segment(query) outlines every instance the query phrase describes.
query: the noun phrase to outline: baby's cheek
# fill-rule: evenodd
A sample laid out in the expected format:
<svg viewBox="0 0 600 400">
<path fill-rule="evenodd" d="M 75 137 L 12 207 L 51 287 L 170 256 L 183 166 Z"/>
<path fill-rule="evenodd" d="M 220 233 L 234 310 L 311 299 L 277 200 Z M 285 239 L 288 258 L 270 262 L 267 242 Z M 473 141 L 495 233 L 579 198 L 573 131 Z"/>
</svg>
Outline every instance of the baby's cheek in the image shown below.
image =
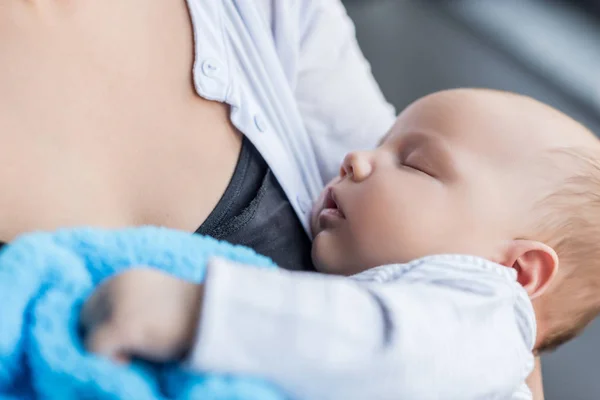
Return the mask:
<svg viewBox="0 0 600 400">
<path fill-rule="evenodd" d="M 371 268 L 387 264 L 407 262 L 411 260 L 411 250 L 415 245 L 419 235 L 418 231 L 413 229 L 411 222 L 399 217 L 398 213 L 383 213 L 383 215 L 374 215 L 379 212 L 376 211 L 367 217 L 359 221 L 354 221 L 352 232 L 353 234 L 351 249 L 355 258 L 363 263 L 365 268 Z"/>
</svg>

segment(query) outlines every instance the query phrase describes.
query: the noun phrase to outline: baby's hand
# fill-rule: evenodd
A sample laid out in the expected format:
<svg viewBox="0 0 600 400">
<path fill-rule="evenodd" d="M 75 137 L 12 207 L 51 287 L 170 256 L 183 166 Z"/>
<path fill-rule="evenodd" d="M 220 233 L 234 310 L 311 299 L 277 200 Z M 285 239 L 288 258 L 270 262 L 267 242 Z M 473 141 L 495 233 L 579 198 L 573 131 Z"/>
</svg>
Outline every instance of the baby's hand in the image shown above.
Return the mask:
<svg viewBox="0 0 600 400">
<path fill-rule="evenodd" d="M 157 362 L 168 362 L 180 359 L 190 350 L 194 340 L 202 301 L 203 287 L 178 279 L 159 271 L 145 267 L 130 270 L 115 277 L 102 284 L 87 301 L 82 309 L 80 322 L 83 327 L 85 346 L 88 350 L 121 362 L 128 362 L 132 357 Z"/>
</svg>

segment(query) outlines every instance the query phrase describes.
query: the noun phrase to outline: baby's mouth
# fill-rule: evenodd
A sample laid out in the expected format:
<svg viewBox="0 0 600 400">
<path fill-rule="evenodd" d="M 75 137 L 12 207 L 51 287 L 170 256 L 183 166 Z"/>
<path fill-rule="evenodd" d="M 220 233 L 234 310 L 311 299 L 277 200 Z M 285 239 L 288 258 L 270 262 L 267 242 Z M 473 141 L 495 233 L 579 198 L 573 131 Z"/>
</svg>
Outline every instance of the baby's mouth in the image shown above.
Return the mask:
<svg viewBox="0 0 600 400">
<path fill-rule="evenodd" d="M 336 199 L 335 193 L 332 188 L 329 188 L 326 194 L 322 211 L 321 213 L 324 213 L 341 218 L 345 218 L 344 214 Z"/>
</svg>

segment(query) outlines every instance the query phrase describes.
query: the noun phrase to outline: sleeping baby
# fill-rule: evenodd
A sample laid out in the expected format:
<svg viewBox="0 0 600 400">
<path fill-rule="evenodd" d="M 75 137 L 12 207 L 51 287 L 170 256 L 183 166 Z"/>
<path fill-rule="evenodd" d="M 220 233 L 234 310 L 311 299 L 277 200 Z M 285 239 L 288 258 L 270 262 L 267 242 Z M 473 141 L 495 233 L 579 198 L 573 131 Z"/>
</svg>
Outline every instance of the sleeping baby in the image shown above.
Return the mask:
<svg viewBox="0 0 600 400">
<path fill-rule="evenodd" d="M 82 313 L 87 349 L 126 363 L 133 357 L 159 362 L 182 360 L 193 370 L 257 376 L 273 382 L 294 399 L 461 399 L 529 399 L 532 395 L 524 383 L 533 368 L 534 354 L 552 349 L 577 335 L 599 312 L 600 256 L 600 143 L 590 132 L 569 117 L 534 100 L 514 94 L 486 90 L 464 89 L 439 92 L 416 101 L 400 115 L 395 125 L 375 150 L 348 153 L 338 177 L 330 183 L 315 205 L 312 219 L 314 263 L 320 274 L 253 268 L 214 258 L 208 265 L 206 281 L 200 285 L 182 281 L 144 265 L 105 282 L 86 303 Z"/>
</svg>

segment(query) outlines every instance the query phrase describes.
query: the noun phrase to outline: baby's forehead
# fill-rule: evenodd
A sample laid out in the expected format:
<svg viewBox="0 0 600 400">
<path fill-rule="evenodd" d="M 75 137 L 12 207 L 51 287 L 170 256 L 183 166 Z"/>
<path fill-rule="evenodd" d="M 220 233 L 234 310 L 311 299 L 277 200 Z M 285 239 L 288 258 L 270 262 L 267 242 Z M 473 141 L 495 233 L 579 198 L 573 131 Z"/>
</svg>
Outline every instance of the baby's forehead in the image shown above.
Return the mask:
<svg viewBox="0 0 600 400">
<path fill-rule="evenodd" d="M 418 100 L 401 113 L 392 129 L 386 138 L 418 131 L 438 136 L 456 147 L 467 148 L 490 157 L 504 158 L 508 161 L 523 157 L 531 157 L 552 148 L 597 145 L 597 139 L 583 126 L 564 114 L 542 103 L 527 97 L 509 93 L 485 90 L 461 89 L 436 93 Z"/>
</svg>

